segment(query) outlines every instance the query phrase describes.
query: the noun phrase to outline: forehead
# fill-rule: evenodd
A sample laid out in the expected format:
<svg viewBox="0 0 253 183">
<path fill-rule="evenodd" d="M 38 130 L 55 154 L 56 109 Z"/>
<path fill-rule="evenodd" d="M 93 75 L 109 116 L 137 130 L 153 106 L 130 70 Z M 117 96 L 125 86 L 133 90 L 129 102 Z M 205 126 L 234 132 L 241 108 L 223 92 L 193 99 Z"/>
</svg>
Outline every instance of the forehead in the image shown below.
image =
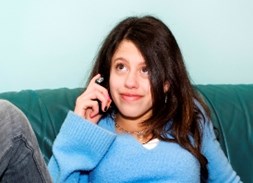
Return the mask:
<svg viewBox="0 0 253 183">
<path fill-rule="evenodd" d="M 145 63 L 144 57 L 143 57 L 141 52 L 140 51 L 132 41 L 127 40 L 123 40 L 119 45 L 114 54 L 113 53 L 112 61 L 114 62 L 118 60 L 121 60 L 129 62 L 141 63 Z"/>
</svg>

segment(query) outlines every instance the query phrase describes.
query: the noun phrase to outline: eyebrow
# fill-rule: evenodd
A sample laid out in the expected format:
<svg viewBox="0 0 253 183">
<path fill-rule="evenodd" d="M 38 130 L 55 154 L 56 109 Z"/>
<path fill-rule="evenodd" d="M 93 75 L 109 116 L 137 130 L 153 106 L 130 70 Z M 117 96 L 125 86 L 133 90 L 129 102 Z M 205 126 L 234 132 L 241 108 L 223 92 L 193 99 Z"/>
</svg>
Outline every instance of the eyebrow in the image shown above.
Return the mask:
<svg viewBox="0 0 253 183">
<path fill-rule="evenodd" d="M 118 58 L 111 60 L 115 62 L 115 61 L 122 60 L 128 62 L 125 58 L 121 57 L 117 57 Z"/>
<path fill-rule="evenodd" d="M 112 62 L 121 61 L 123 61 L 129 63 L 129 61 L 123 57 L 117 57 L 116 59 L 112 59 Z M 144 61 L 140 63 L 138 64 L 140 65 L 146 65 L 146 62 Z"/>
</svg>

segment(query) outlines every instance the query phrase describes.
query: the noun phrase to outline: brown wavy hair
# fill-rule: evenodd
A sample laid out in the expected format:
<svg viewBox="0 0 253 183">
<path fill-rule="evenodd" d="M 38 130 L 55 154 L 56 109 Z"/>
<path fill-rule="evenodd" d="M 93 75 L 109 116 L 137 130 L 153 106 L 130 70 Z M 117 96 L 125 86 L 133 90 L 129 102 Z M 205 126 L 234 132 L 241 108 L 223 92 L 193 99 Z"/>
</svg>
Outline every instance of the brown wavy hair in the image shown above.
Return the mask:
<svg viewBox="0 0 253 183">
<path fill-rule="evenodd" d="M 200 117 L 204 115 L 196 105 L 196 103 L 200 104 L 208 115 L 208 108 L 196 91 L 190 81 L 183 59 L 180 49 L 174 36 L 167 26 L 160 20 L 152 16 L 145 16 L 143 17 L 128 17 L 115 26 L 105 39 L 96 58 L 93 69 L 91 72 L 89 80 L 98 73 L 102 74 L 105 79 L 104 85 L 108 90 L 111 62 L 112 57 L 122 40 L 126 39 L 132 41 L 143 55 L 150 74 L 151 91 L 153 100 L 153 115 L 147 120 L 143 122 L 143 125 L 147 127 L 154 136 L 154 137 L 164 141 L 173 142 L 177 143 L 195 156 L 199 160 L 201 167 L 201 177 L 207 178 L 208 174 L 206 166 L 208 162 L 201 152 L 202 132 L 200 122 Z M 164 93 L 164 86 L 165 82 L 169 83 L 169 88 L 168 92 Z M 172 135 L 173 138 L 169 138 L 168 134 Z M 192 143 L 191 138 L 195 141 Z"/>
</svg>

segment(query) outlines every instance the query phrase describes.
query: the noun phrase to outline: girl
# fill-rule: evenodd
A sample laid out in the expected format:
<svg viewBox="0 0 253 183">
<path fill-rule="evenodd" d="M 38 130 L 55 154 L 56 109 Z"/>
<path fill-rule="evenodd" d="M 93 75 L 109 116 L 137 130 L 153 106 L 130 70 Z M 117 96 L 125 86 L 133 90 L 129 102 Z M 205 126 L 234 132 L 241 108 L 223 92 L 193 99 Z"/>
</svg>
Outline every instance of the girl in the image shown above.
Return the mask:
<svg viewBox="0 0 253 183">
<path fill-rule="evenodd" d="M 194 89 L 190 82 L 179 47 L 172 33 L 164 23 L 155 17 L 146 16 L 144 17 L 129 17 L 119 23 L 109 34 L 105 40 L 98 54 L 85 91 L 77 99 L 74 111 L 69 112 L 53 145 L 53 155 L 49 163 L 49 170 L 54 182 L 146 182 L 198 182 L 202 181 L 213 182 L 240 182 L 240 178 L 236 175 L 217 142 L 210 119 L 207 107 Z"/>
</svg>

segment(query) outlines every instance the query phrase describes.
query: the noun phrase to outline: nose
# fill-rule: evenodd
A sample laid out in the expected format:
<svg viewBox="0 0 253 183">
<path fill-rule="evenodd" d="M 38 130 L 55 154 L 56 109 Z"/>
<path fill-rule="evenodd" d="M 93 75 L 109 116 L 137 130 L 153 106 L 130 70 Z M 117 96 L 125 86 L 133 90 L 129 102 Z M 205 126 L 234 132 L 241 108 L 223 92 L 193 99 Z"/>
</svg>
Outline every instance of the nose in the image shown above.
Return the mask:
<svg viewBox="0 0 253 183">
<path fill-rule="evenodd" d="M 126 77 L 125 80 L 125 86 L 130 89 L 134 88 L 138 88 L 139 83 L 138 82 L 138 78 L 137 74 L 136 74 L 133 72 L 129 72 Z"/>
</svg>

